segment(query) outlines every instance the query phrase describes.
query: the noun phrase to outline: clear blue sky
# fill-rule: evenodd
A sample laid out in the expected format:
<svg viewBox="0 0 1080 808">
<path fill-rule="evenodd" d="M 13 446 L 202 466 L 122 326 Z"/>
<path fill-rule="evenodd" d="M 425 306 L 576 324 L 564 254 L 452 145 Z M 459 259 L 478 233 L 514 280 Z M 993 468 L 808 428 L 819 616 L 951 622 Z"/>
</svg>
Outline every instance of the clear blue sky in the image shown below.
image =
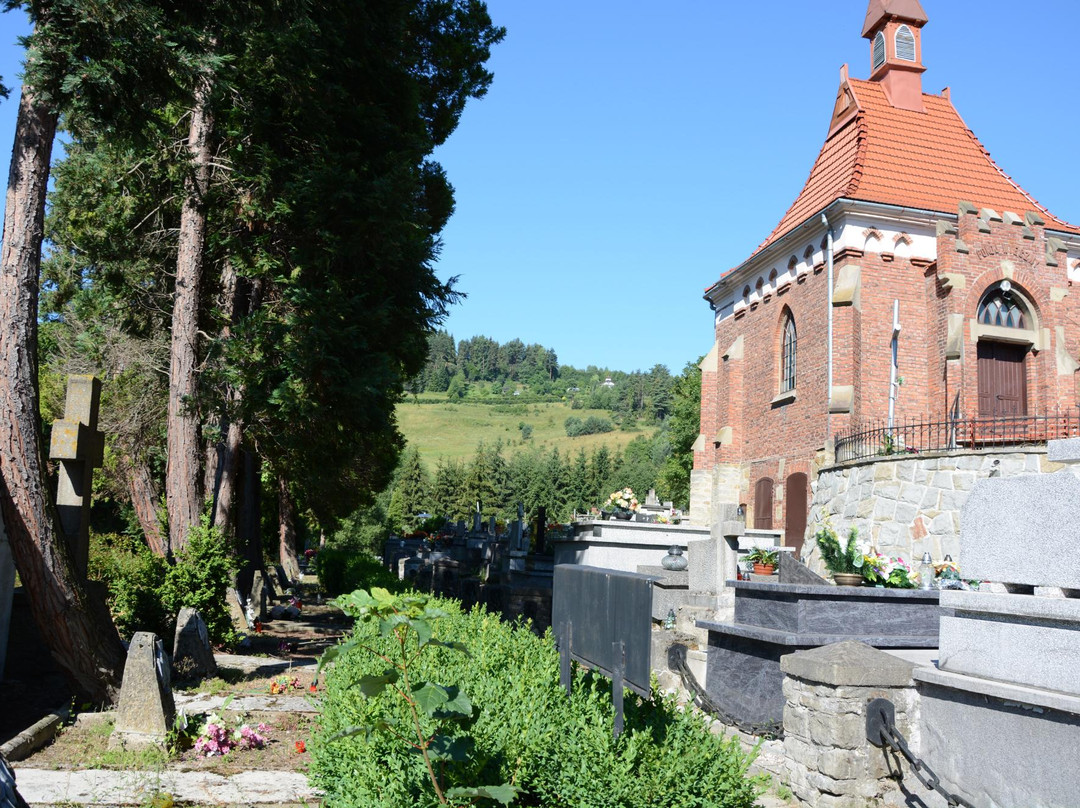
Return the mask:
<svg viewBox="0 0 1080 808">
<path fill-rule="evenodd" d="M 730 0 L 487 0 L 493 19 L 509 31 L 489 63 L 496 76 L 489 94 L 468 108 L 457 131 L 437 155 L 456 188 L 457 212 L 445 231 L 439 275 L 460 277 L 459 288 L 468 295 L 444 324 L 457 339 L 483 334 L 503 342 L 516 338 L 554 348 L 564 363 L 631 370 L 664 363 L 675 372 L 711 347 L 711 314 L 701 292 L 725 271 L 745 259 L 773 228 L 802 186 L 824 138 L 843 62 L 858 79 L 869 74 L 869 45 L 860 36 L 867 0 L 740 2 Z M 934 93 L 950 85 L 953 103 L 1002 168 L 1056 215 L 1080 225 L 1080 73 L 1073 43 L 1080 28 L 1080 3 L 1070 0 L 1033 2 L 921 0 L 930 20 L 923 33 L 924 89 Z M 13 85 L 21 53 L 14 42 L 22 18 L 8 13 L 0 21 L 0 73 Z M 6 156 L 16 107 L 14 97 L 0 106 L 0 143 Z"/>
</svg>

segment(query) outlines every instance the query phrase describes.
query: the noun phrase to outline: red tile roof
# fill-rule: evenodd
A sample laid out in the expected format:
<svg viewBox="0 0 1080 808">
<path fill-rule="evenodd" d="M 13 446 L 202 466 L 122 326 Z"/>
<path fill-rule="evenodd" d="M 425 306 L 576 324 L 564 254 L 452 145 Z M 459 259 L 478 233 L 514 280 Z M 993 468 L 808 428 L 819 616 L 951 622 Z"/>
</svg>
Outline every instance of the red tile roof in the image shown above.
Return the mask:
<svg viewBox="0 0 1080 808">
<path fill-rule="evenodd" d="M 754 255 L 839 199 L 844 198 L 956 214 L 960 200 L 982 207 L 1022 214 L 1033 209 L 1042 215 L 1048 228 L 1080 234 L 1079 228 L 1053 216 L 999 168 L 946 97 L 923 94 L 925 114 L 893 107 L 879 82 L 848 79 L 848 84 L 859 108 L 846 124 L 835 128 L 826 141 L 801 192 L 769 237 L 755 251 Z"/>
</svg>

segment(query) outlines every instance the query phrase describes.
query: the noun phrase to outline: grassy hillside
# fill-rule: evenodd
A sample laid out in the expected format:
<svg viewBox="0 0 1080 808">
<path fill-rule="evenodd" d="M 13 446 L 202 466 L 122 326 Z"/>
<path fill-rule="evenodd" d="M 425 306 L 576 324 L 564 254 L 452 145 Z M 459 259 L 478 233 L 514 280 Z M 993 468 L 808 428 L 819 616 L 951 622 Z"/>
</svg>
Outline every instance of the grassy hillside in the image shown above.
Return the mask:
<svg viewBox="0 0 1080 808">
<path fill-rule="evenodd" d="M 572 409 L 565 403 L 549 403 L 496 405 L 466 402 L 450 403 L 440 394 L 421 394 L 419 404 L 411 397 L 397 407 L 398 424 L 410 447 L 418 448 L 425 463 L 433 470 L 439 456 L 457 460 L 472 458 L 478 442 L 493 443 L 500 438 L 505 446 L 505 457 L 535 446 L 547 449 L 557 447 L 561 453 L 576 454 L 581 447 L 588 455 L 598 446 L 607 444 L 612 451 L 618 451 L 641 432 L 627 432 L 617 431 L 571 438 L 566 436 L 564 424 L 568 417 L 573 416 L 584 419 L 591 415 L 610 418 L 610 413 L 604 410 Z M 532 427 L 532 438 L 523 441 L 520 426 L 523 422 Z"/>
</svg>

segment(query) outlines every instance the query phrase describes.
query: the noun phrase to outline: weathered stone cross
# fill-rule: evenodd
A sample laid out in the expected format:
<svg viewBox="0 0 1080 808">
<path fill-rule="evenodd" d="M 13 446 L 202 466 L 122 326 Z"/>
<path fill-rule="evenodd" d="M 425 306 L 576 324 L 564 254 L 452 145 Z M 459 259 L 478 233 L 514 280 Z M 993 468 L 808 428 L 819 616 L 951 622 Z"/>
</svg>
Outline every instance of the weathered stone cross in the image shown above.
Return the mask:
<svg viewBox="0 0 1080 808">
<path fill-rule="evenodd" d="M 62 529 L 78 574 L 84 581 L 87 574 L 89 537 L 88 529 L 93 470 L 103 464 L 104 434 L 97 430 L 101 384 L 99 379 L 90 375 L 71 375 L 68 380 L 64 419 L 54 421 L 50 449 L 50 458 L 60 462 L 56 501 Z"/>
</svg>

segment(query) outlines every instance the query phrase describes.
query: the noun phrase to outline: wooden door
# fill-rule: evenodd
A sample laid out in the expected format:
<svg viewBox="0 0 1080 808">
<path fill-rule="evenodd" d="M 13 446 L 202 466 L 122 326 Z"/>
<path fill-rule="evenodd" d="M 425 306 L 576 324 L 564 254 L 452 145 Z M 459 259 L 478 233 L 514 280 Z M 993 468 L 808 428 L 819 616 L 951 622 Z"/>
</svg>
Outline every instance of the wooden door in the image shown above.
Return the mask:
<svg viewBox="0 0 1080 808">
<path fill-rule="evenodd" d="M 1028 347 L 999 342 L 981 341 L 977 344 L 979 416 L 985 418 L 1020 416 L 1026 415 L 1026 370 L 1024 362 Z"/>
<path fill-rule="evenodd" d="M 754 508 L 754 528 L 771 530 L 773 526 L 773 481 L 769 478 L 761 478 L 755 485 Z"/>
<path fill-rule="evenodd" d="M 808 518 L 808 479 L 805 473 L 795 473 L 787 477 L 785 485 L 785 526 L 784 545 L 795 548 L 796 554 L 801 556 L 801 551 Z"/>
</svg>

